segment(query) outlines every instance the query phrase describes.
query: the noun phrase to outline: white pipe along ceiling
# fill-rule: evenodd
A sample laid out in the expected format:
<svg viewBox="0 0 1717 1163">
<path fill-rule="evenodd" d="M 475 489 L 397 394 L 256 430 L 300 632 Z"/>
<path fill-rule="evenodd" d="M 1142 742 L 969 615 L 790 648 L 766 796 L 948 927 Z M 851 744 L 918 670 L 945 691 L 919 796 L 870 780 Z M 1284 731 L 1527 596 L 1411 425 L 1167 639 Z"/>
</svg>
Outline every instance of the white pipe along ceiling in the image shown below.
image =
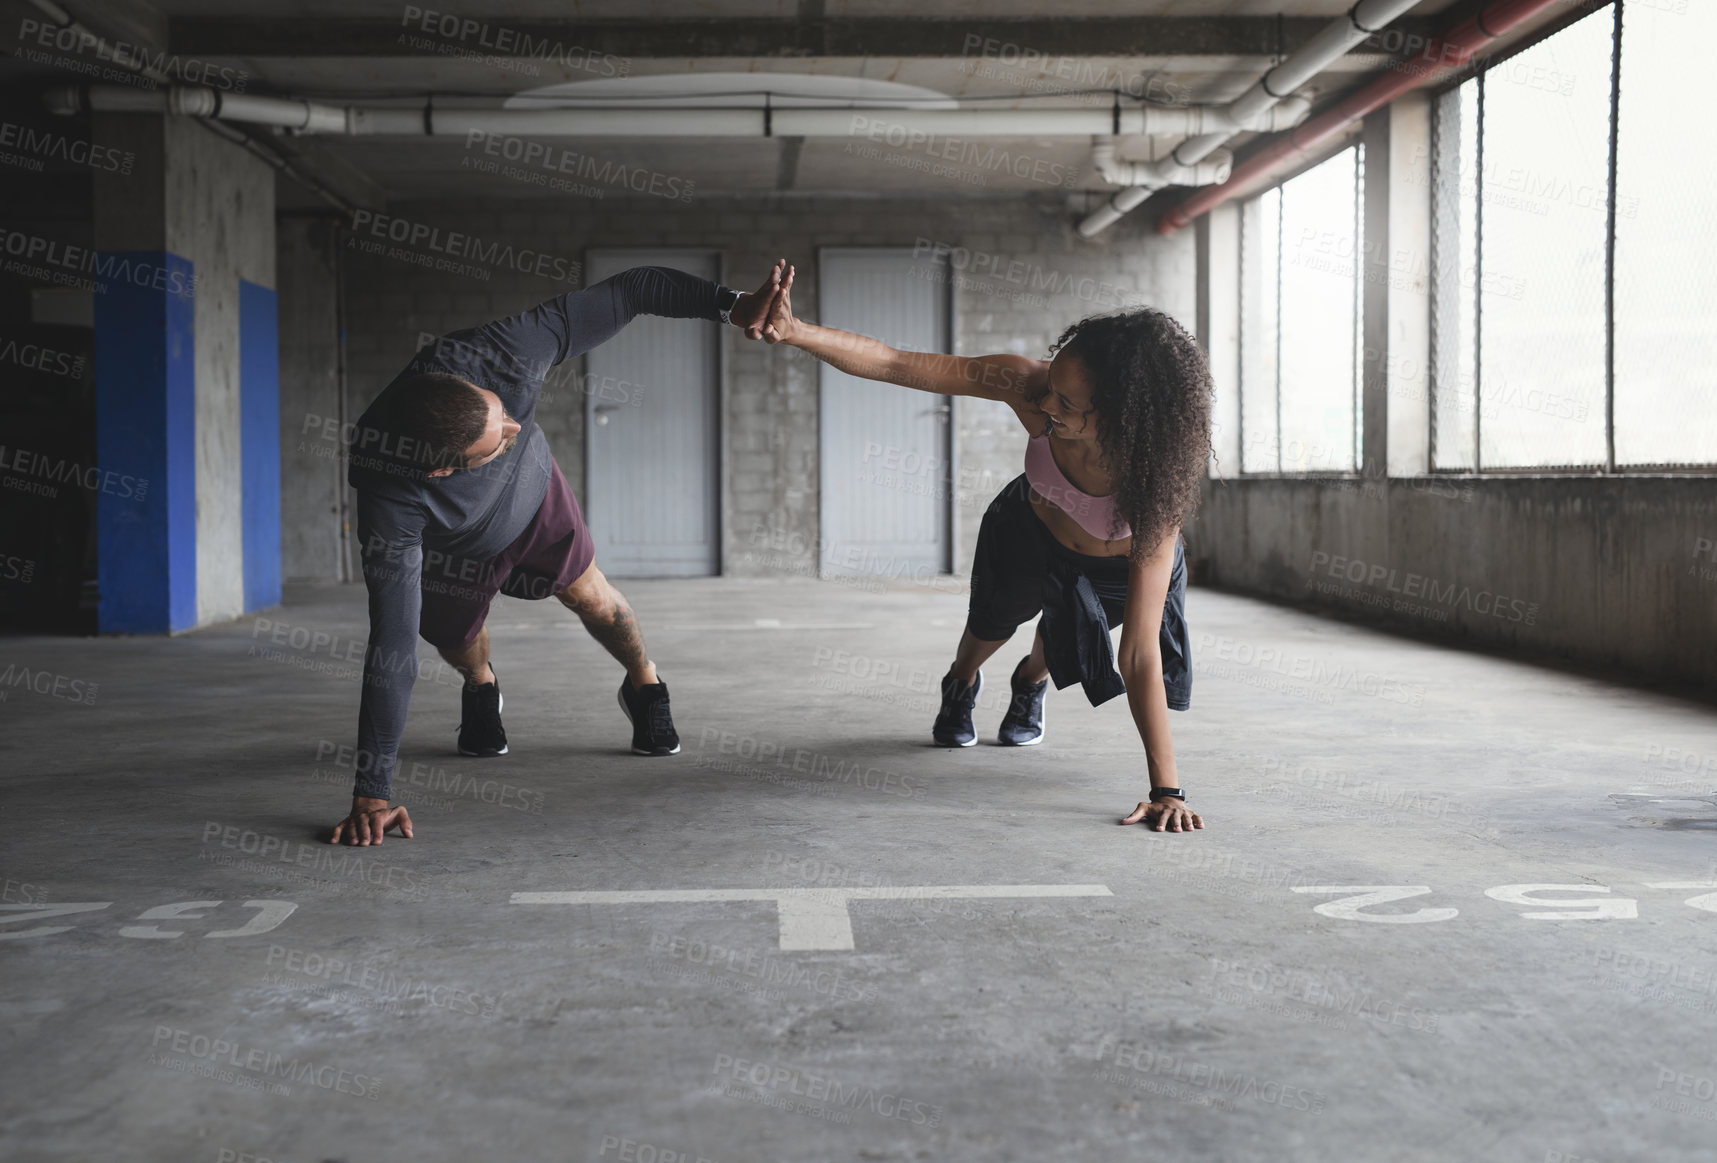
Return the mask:
<svg viewBox="0 0 1717 1163">
<path fill-rule="evenodd" d="M 1334 20 L 1300 49 L 1265 74 L 1258 82 L 1225 108 L 1237 123 L 1249 122 L 1284 102 L 1294 91 L 1417 4 L 1419 0 L 1361 0 L 1342 16 Z M 1103 207 L 1086 217 L 1078 226 L 1080 235 L 1090 238 L 1106 229 L 1164 185 L 1183 183 L 1158 180 L 1148 169 L 1139 175 L 1147 181 L 1127 186 L 1111 197 Z M 1170 160 L 1189 167 L 1205 160 L 1235 134 L 1218 130 L 1192 134 L 1171 152 Z"/>
<path fill-rule="evenodd" d="M 1303 121 L 1310 110 L 1307 101 L 1287 102 L 1238 116 L 1232 106 L 1154 106 L 1064 109 L 935 109 L 875 105 L 823 108 L 711 108 L 662 105 L 561 108 L 471 108 L 432 103 L 403 107 L 340 106 L 296 99 L 231 94 L 199 86 L 175 85 L 149 91 L 116 84 L 55 87 L 44 98 L 51 112 L 68 115 L 81 111 L 166 113 L 271 126 L 301 134 L 463 137 L 476 132 L 539 136 L 716 137 L 808 136 L 837 137 L 883 133 L 1029 137 L 1104 136 L 1184 136 L 1290 129 Z"/>
</svg>

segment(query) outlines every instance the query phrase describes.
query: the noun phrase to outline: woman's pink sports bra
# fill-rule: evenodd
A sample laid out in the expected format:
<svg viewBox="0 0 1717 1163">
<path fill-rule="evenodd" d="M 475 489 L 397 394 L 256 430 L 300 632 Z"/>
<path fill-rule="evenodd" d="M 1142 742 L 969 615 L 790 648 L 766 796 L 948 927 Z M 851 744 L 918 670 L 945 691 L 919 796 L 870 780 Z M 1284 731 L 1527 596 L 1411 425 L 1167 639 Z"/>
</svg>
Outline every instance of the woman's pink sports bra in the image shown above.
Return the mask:
<svg viewBox="0 0 1717 1163">
<path fill-rule="evenodd" d="M 1034 436 L 1029 441 L 1025 456 L 1025 473 L 1032 488 L 1042 497 L 1069 514 L 1081 528 L 1089 534 L 1105 541 L 1120 540 L 1132 536 L 1130 527 L 1124 520 L 1112 528 L 1118 517 L 1114 495 L 1093 496 L 1080 490 L 1071 483 L 1055 462 L 1048 436 Z"/>
</svg>

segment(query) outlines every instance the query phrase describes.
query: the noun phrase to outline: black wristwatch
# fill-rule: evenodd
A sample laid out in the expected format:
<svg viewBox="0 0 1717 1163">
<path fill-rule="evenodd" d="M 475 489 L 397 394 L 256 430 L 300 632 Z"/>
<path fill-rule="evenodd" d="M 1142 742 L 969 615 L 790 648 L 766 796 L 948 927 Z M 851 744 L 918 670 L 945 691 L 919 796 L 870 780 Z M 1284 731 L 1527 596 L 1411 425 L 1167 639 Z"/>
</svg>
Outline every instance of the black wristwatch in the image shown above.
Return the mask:
<svg viewBox="0 0 1717 1163">
<path fill-rule="evenodd" d="M 725 325 L 731 325 L 730 313 L 736 307 L 743 296 L 743 292 L 730 288 L 723 287 L 718 290 L 718 312 L 721 323 Z"/>
<path fill-rule="evenodd" d="M 1186 797 L 1182 789 L 1175 787 L 1152 788 L 1148 798 L 1152 804 L 1162 799 L 1174 798 L 1184 801 Z"/>
</svg>

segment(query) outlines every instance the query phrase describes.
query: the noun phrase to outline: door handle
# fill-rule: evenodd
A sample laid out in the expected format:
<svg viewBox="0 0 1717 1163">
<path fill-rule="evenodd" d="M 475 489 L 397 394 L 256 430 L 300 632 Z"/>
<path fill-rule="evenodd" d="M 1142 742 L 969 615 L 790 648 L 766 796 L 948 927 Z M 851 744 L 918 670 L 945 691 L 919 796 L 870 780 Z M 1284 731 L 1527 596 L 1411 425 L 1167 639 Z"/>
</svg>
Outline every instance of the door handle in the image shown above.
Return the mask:
<svg viewBox="0 0 1717 1163">
<path fill-rule="evenodd" d="M 614 405 L 598 405 L 594 408 L 595 418 L 595 423 L 600 426 L 606 426 L 609 422 L 608 413 L 617 411 L 618 407 Z"/>
<path fill-rule="evenodd" d="M 946 421 L 951 415 L 951 405 L 946 404 L 918 413 L 922 416 L 929 415 L 935 415 Z"/>
</svg>

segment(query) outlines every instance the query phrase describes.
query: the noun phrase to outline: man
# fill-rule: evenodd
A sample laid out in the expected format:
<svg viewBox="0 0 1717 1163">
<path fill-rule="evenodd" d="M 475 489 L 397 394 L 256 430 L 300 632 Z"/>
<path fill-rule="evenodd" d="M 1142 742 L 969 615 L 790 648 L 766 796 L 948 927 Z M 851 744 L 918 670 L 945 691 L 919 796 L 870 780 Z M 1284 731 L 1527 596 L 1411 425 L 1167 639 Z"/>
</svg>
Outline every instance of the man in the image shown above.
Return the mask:
<svg viewBox="0 0 1717 1163">
<path fill-rule="evenodd" d="M 720 320 L 759 338 L 785 264 L 778 263 L 762 287 L 748 295 L 669 268 L 639 267 L 481 328 L 454 333 L 423 349 L 356 422 L 349 444 L 349 483 L 358 493 L 357 516 L 371 624 L 360 707 L 357 773 L 351 812 L 333 830 L 330 843 L 380 844 L 389 828 L 413 836 L 407 809 L 389 806 L 391 783 L 417 668 L 416 637 L 420 632 L 464 678 L 458 750 L 479 757 L 507 754 L 501 694 L 489 656 L 485 616 L 496 593 L 531 599 L 556 596 L 626 670 L 619 701 L 633 728 L 633 752 L 660 756 L 679 752 L 666 687 L 649 658 L 627 599 L 596 568 L 588 529 L 534 414 L 544 377 L 555 365 L 606 342 L 637 314 Z"/>
</svg>

